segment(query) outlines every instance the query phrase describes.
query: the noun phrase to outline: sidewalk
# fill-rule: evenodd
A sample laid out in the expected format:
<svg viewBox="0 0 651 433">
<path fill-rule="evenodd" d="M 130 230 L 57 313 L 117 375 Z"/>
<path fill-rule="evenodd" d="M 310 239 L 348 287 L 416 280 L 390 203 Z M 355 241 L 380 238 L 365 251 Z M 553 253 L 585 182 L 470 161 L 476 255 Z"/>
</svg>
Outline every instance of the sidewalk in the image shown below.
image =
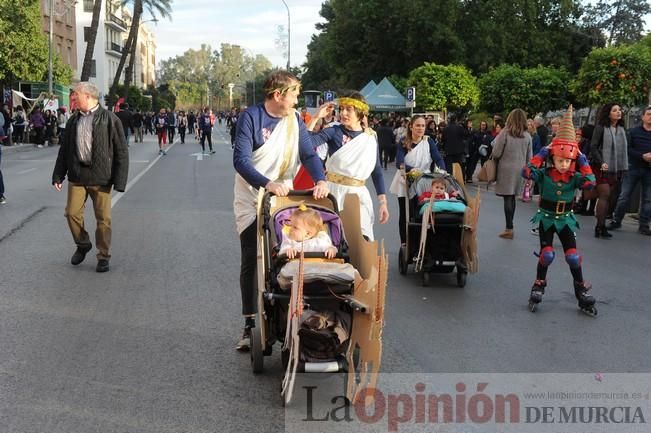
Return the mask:
<svg viewBox="0 0 651 433">
<path fill-rule="evenodd" d="M 36 146 L 35 144 L 31 143 L 21 143 L 23 144 L 9 146 L 1 145 L 2 151 L 3 154 L 7 154 L 17 152 L 22 152 L 32 150 L 37 150 L 41 149 Z M 45 146 L 42 148 L 54 147 L 58 147 L 58 144 L 53 146 Z"/>
</svg>

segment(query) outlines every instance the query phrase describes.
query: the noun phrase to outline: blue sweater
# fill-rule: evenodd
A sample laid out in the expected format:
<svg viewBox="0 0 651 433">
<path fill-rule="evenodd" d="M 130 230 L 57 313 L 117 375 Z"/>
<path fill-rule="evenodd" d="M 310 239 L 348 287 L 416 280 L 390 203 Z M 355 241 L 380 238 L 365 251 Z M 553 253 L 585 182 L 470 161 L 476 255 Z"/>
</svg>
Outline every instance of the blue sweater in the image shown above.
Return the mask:
<svg viewBox="0 0 651 433">
<path fill-rule="evenodd" d="M 445 170 L 446 168 L 445 163 L 438 150 L 437 142 L 432 137 L 428 137 L 428 141 L 430 150 L 430 157 L 434 162 L 440 169 Z M 396 165 L 398 169 L 404 163 L 404 159 L 407 153 L 405 149 L 400 142 L 398 145 L 396 157 Z M 405 165 L 405 169 L 407 172 L 413 168 L 413 167 Z"/>
<path fill-rule="evenodd" d="M 255 188 L 263 187 L 271 180 L 260 173 L 253 166 L 251 161 L 252 153 L 263 145 L 281 119 L 269 115 L 264 108 L 264 102 L 250 107 L 240 115 L 236 125 L 236 134 L 234 143 L 233 164 L 235 169 L 249 184 Z M 322 164 L 312 145 L 310 135 L 304 123 L 297 115 L 299 126 L 299 158 L 315 182 L 325 180 Z"/>
<path fill-rule="evenodd" d="M 351 131 L 339 124 L 324 129 L 316 133 L 312 133 L 312 140 L 314 148 L 326 142 L 328 146 L 328 155 L 331 155 L 343 146 L 343 140 L 344 134 L 352 140 L 364 131 Z M 385 186 L 382 168 L 380 164 L 379 147 L 376 157 L 376 164 L 371 176 L 377 195 L 385 194 L 386 189 Z"/>
<path fill-rule="evenodd" d="M 651 131 L 645 129 L 641 126 L 633 128 L 629 131 L 628 149 L 629 164 L 638 168 L 651 167 L 650 164 L 643 160 L 642 155 L 651 151 Z"/>
</svg>

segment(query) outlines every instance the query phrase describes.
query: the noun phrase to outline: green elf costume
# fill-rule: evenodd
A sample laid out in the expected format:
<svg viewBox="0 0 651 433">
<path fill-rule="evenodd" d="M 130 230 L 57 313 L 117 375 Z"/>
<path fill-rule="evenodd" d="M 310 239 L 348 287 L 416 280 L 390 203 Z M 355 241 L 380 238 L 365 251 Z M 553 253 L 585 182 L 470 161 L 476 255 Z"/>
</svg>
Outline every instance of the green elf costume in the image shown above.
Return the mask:
<svg viewBox="0 0 651 433">
<path fill-rule="evenodd" d="M 572 209 L 575 189 L 589 189 L 595 187 L 595 178 L 585 156 L 580 153 L 572 120 L 572 106 L 570 106 L 562 119 L 558 133 L 550 145 L 534 156 L 523 170 L 523 177 L 531 180 L 538 184 L 541 195 L 539 207 L 531 222 L 538 225 L 538 233 L 540 241 L 540 248 L 536 279 L 531 290 L 529 301 L 529 308 L 533 312 L 541 301 L 546 285 L 546 273 L 555 257 L 553 245 L 554 233 L 558 236 L 562 244 L 565 256 L 574 280 L 574 288 L 579 308 L 587 314 L 596 315 L 595 299 L 590 293 L 591 285 L 584 281 L 582 271 L 582 257 L 577 253 L 575 232 L 580 227 Z M 563 172 L 554 167 L 553 156 L 571 160 L 570 168 Z"/>
</svg>

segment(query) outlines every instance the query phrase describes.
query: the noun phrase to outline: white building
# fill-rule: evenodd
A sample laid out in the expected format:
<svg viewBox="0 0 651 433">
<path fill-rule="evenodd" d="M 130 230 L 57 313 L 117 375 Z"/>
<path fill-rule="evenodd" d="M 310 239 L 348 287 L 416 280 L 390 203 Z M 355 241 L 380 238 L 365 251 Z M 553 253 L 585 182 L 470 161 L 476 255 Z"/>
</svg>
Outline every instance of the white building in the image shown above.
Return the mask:
<svg viewBox="0 0 651 433">
<path fill-rule="evenodd" d="M 89 81 L 93 82 L 98 86 L 100 93 L 100 102 L 104 105 L 104 96 L 108 94 L 118 67 L 128 29 L 127 24 L 123 18 L 119 0 L 105 0 L 100 15 L 98 28 L 93 55 L 93 65 Z M 94 0 L 77 1 L 76 8 L 77 56 L 78 66 L 75 78 L 80 79 L 87 44 L 86 37 L 91 25 Z M 123 82 L 123 78 L 119 81 Z"/>
<path fill-rule="evenodd" d="M 155 35 L 147 24 L 154 20 L 141 20 L 138 30 L 136 43 L 135 58 L 133 74 L 131 81 L 132 85 L 142 89 L 155 86 L 155 52 L 157 47 Z M 132 17 L 130 10 L 123 9 L 123 18 L 130 29 Z M 125 44 L 128 37 L 128 31 L 124 35 L 124 40 L 123 44 Z M 125 67 L 125 72 L 130 60 L 128 58 Z"/>
</svg>

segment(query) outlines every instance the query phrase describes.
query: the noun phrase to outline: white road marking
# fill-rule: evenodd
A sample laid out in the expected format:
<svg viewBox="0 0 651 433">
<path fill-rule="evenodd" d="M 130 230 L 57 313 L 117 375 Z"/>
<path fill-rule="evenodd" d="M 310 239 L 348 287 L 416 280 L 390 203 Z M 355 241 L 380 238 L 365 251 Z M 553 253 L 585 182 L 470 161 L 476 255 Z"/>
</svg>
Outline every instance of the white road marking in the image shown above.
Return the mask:
<svg viewBox="0 0 651 433">
<path fill-rule="evenodd" d="M 28 169 L 21 171 L 17 173 L 19 175 L 27 173 L 38 169 L 36 168 L 31 168 L 29 169 Z"/>
<path fill-rule="evenodd" d="M 151 161 L 148 166 L 143 169 L 138 175 L 129 182 L 128 182 L 124 192 L 114 192 L 111 203 L 111 207 L 114 207 L 115 205 L 123 196 L 125 194 L 148 172 L 163 155 L 159 155 Z M 166 151 L 168 151 L 176 144 L 181 140 L 177 137 L 173 143 L 166 148 Z"/>
</svg>

